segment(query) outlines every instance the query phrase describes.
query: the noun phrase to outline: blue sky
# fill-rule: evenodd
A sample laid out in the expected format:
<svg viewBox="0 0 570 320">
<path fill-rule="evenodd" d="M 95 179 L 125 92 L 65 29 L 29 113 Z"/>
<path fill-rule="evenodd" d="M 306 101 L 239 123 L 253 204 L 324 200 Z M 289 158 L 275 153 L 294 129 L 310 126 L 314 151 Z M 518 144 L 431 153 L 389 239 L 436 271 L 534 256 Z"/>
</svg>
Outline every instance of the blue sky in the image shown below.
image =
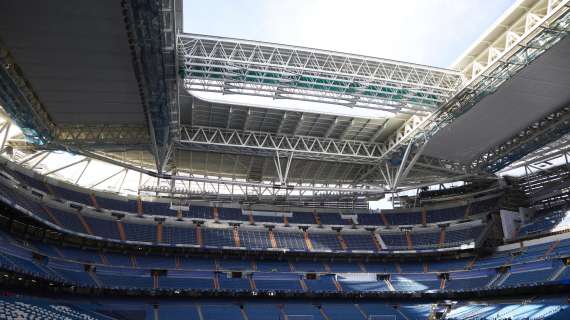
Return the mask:
<svg viewBox="0 0 570 320">
<path fill-rule="evenodd" d="M 340 51 L 437 66 L 446 68 L 477 39 L 515 0 L 419 0 L 411 1 L 350 0 L 184 0 L 184 31 L 188 32 L 266 41 Z"/>
</svg>

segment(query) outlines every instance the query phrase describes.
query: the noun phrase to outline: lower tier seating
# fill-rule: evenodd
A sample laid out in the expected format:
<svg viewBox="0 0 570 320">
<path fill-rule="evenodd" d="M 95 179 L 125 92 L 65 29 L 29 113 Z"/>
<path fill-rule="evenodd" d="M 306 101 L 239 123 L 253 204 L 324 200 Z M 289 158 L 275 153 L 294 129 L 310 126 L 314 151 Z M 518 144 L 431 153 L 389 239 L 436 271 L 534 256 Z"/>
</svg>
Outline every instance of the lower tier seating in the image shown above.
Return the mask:
<svg viewBox="0 0 570 320">
<path fill-rule="evenodd" d="M 548 255 L 529 255 L 535 259 L 518 261 L 511 258 L 520 255 L 520 251 L 506 251 L 487 258 L 479 258 L 476 264 L 472 259 L 408 262 L 331 261 L 299 258 L 287 260 L 243 259 L 215 257 L 170 256 L 115 253 L 46 244 L 34 241 L 22 241 L 8 234 L 0 232 L 0 268 L 41 278 L 87 287 L 99 287 L 120 289 L 159 290 L 201 290 L 319 292 L 371 292 L 394 291 L 409 292 L 443 290 L 478 290 L 487 288 L 528 286 L 570 280 L 570 268 L 563 263 L 565 258 L 570 256 L 570 239 L 552 243 L 559 247 L 560 251 L 550 250 Z M 525 250 L 533 253 L 536 248 L 530 247 Z M 537 245 L 539 251 L 545 245 Z"/>
<path fill-rule="evenodd" d="M 238 300 L 208 299 L 192 299 L 184 301 L 170 300 L 165 298 L 149 301 L 133 298 L 127 299 L 102 297 L 87 299 L 76 298 L 72 300 L 43 298 L 26 296 L 0 297 L 0 319 L 19 320 L 29 319 L 108 320 L 128 320 L 153 319 L 186 320 L 190 319 L 211 320 L 243 319 L 254 320 L 339 320 L 356 319 L 377 320 L 384 319 L 399 320 L 426 319 L 431 318 L 436 310 L 441 315 L 441 319 L 455 320 L 472 319 L 488 320 L 507 319 L 519 320 L 526 319 L 546 319 L 550 320 L 567 319 L 570 315 L 570 309 L 564 297 L 539 298 L 531 300 L 513 299 L 506 301 L 473 302 L 469 301 L 454 302 L 435 309 L 433 304 L 398 301 L 384 302 L 321 300 L 297 301 L 278 300 L 270 301 L 257 301 L 253 299 Z"/>
</svg>

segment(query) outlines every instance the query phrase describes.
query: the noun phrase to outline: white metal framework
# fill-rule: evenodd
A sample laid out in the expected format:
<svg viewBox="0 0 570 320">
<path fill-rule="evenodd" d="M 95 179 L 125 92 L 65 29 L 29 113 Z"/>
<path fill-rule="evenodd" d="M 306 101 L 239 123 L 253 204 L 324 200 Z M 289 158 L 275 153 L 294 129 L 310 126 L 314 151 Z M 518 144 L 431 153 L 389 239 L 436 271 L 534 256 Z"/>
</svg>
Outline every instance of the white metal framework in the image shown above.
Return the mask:
<svg viewBox="0 0 570 320">
<path fill-rule="evenodd" d="M 202 102 L 193 105 L 189 122 L 181 124 L 178 96 L 172 96 L 170 133 L 179 153 L 185 149 L 192 150 L 262 156 L 274 162 L 277 174 L 272 178 L 262 174 L 237 178 L 220 169 L 203 175 L 177 172 L 176 164 L 161 174 L 136 164 L 136 159 L 120 159 L 102 151 L 148 149 L 150 137 L 148 128 L 98 125 L 47 125 L 45 130 L 51 141 L 42 147 L 48 150 L 63 149 L 88 157 L 73 163 L 54 167 L 43 174 L 50 175 L 75 166 L 91 167 L 91 158 L 121 166 L 110 176 L 101 178 L 93 187 L 103 183 L 107 179 L 136 172 L 153 177 L 152 183 L 139 183 L 140 190 L 186 194 L 194 196 L 240 199 L 252 196 L 277 199 L 292 197 L 377 197 L 388 191 L 396 191 L 428 182 L 449 181 L 480 174 L 478 169 L 499 168 L 523 156 L 521 147 L 548 133 L 550 126 L 568 122 L 568 109 L 555 114 L 485 154 L 469 167 L 423 155 L 424 146 L 436 132 L 468 110 L 568 34 L 570 27 L 569 0 L 521 0 L 516 8 L 509 12 L 453 66 L 460 72 L 388 60 L 292 46 L 191 34 L 177 34 L 175 43 L 163 43 L 170 51 L 176 43 L 177 55 L 176 68 L 179 72 L 178 82 L 190 91 L 203 91 L 311 101 L 409 114 L 396 121 L 405 121 L 398 129 L 386 125 L 389 120 L 373 121 L 351 117 L 289 112 L 279 113 L 236 105 L 227 112 L 217 104 Z M 327 178 L 327 182 L 304 181 L 290 178 L 291 159 L 306 159 L 339 164 L 357 172 L 353 180 Z M 22 140 L 7 138 L 11 123 L 4 123 L 0 128 L 1 152 L 8 153 L 10 147 L 31 148 Z M 34 167 L 51 151 L 26 150 L 29 155 L 22 162 L 34 159 Z M 9 68 L 7 73 L 19 83 L 26 84 L 18 70 Z M 253 156 L 248 169 L 258 164 Z M 36 96 L 30 93 L 27 98 L 35 101 Z M 164 30 L 171 37 L 173 29 Z M 43 114 L 36 115 L 36 119 L 43 120 Z"/>
<path fill-rule="evenodd" d="M 208 147 L 240 148 L 240 152 L 248 152 L 242 149 L 249 149 L 259 154 L 272 155 L 279 152 L 286 154 L 294 153 L 296 158 L 335 161 L 364 163 L 375 164 L 379 159 L 386 150 L 382 144 L 361 142 L 362 141 L 337 140 L 329 138 L 305 136 L 296 136 L 249 131 L 204 127 L 198 127 L 182 126 L 182 134 L 179 143 L 181 147 L 196 145 L 201 145 Z"/>
<path fill-rule="evenodd" d="M 500 21 L 498 21 L 454 63 L 453 68 L 460 70 L 467 79 L 471 80 L 484 78 L 485 74 L 498 66 L 497 62 L 505 61 L 511 56 L 517 53 L 520 49 L 530 45 L 530 41 L 545 31 L 554 31 L 565 26 L 552 25 L 568 11 L 568 0 L 519 0 L 517 6 L 513 7 L 502 16 Z M 537 47 L 537 51 L 541 49 Z"/>
<path fill-rule="evenodd" d="M 396 150 L 405 146 L 408 142 L 424 138 L 429 139 L 442 128 L 467 111 L 484 97 L 496 91 L 500 86 L 565 37 L 570 31 L 570 0 L 523 0 L 510 12 L 497 22 L 493 28 L 469 50 L 464 55 L 454 66 L 462 70 L 463 77 L 469 79 L 458 92 L 443 106 L 428 117 L 421 119 L 417 116 L 413 116 L 399 129 L 397 134 L 389 139 L 388 143 L 392 149 Z M 505 156 L 497 153 L 498 149 L 510 149 L 510 143 L 508 148 L 499 145 L 489 152 L 497 159 L 503 159 L 502 165 L 506 165 Z M 488 163 L 489 156 L 485 154 L 473 164 L 474 168 L 484 168 L 483 163 Z M 512 140 L 523 141 L 513 136 Z M 517 159 L 511 158 L 511 162 Z"/>
<path fill-rule="evenodd" d="M 192 34 L 180 34 L 178 38 L 179 57 L 183 62 L 183 73 L 185 88 L 191 91 L 207 91 L 228 94 L 242 94 L 269 97 L 276 99 L 293 99 L 329 103 L 349 106 L 380 109 L 393 112 L 420 113 L 425 114 L 437 109 L 462 85 L 463 80 L 460 74 L 455 71 L 401 62 L 315 49 L 244 40 Z"/>
</svg>

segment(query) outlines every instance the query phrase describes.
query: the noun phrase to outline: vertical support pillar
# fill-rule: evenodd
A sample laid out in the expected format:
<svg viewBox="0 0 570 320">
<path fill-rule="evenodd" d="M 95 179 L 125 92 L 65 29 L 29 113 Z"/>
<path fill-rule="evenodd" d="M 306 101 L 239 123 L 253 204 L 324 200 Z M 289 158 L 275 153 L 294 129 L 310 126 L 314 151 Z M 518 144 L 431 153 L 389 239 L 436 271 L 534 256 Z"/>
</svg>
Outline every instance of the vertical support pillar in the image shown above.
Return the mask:
<svg viewBox="0 0 570 320">
<path fill-rule="evenodd" d="M 248 220 L 250 224 L 254 224 L 255 223 L 253 215 L 253 211 L 250 207 L 250 209 L 248 209 Z"/>
<path fill-rule="evenodd" d="M 381 219 L 385 226 L 389 226 L 390 224 L 388 220 L 384 214 L 385 213 L 381 212 L 379 214 L 381 218 Z"/>
<path fill-rule="evenodd" d="M 307 247 L 309 251 L 313 251 L 313 245 L 309 237 L 307 230 L 304 230 L 304 240 Z"/>
<path fill-rule="evenodd" d="M 93 207 L 94 207 L 99 210 L 100 208 L 97 202 L 96 197 L 94 193 L 90 193 L 90 197 Z"/>
<path fill-rule="evenodd" d="M 445 242 L 446 230 L 447 229 L 443 226 L 440 227 L 439 245 L 440 246 L 442 246 Z"/>
<path fill-rule="evenodd" d="M 46 206 L 42 205 L 42 208 L 46 213 L 52 221 L 50 222 L 52 222 L 60 227 L 62 227 L 62 225 L 60 221 L 54 216 L 50 209 Z"/>
<path fill-rule="evenodd" d="M 137 197 L 137 212 L 139 216 L 142 216 L 144 213 L 143 207 L 143 203 L 141 198 L 139 194 Z"/>
<path fill-rule="evenodd" d="M 343 235 L 339 232 L 337 232 L 337 238 L 339 242 L 342 249 L 343 250 L 348 250 L 348 246 L 346 242 L 342 236 Z"/>
<path fill-rule="evenodd" d="M 233 235 L 234 243 L 236 247 L 241 247 L 239 233 L 238 227 L 237 225 L 233 227 Z"/>
<path fill-rule="evenodd" d="M 202 226 L 198 225 L 196 227 L 196 238 L 199 246 L 203 246 L 203 240 L 201 227 Z"/>
<path fill-rule="evenodd" d="M 464 217 L 466 219 L 468 219 L 471 213 L 471 203 L 470 201 L 466 207 Z"/>
<path fill-rule="evenodd" d="M 213 217 L 215 221 L 219 221 L 219 211 L 218 207 L 214 207 L 213 210 Z"/>
<path fill-rule="evenodd" d="M 253 275 L 251 274 L 247 276 L 249 277 L 248 278 L 250 285 L 251 290 L 255 291 L 257 290 L 255 282 L 253 278 Z"/>
<path fill-rule="evenodd" d="M 424 207 L 422 207 L 421 210 L 421 218 L 422 224 L 424 227 L 427 223 L 427 209 Z"/>
<path fill-rule="evenodd" d="M 156 239 L 157 243 L 162 243 L 163 239 L 163 226 L 162 222 L 159 222 L 157 225 L 157 237 Z"/>
<path fill-rule="evenodd" d="M 83 216 L 77 211 L 76 213 L 79 220 L 83 227 L 86 231 L 88 234 L 92 235 L 94 234 L 91 227 L 90 226 Z"/>
<path fill-rule="evenodd" d="M 409 250 L 413 250 L 413 243 L 412 239 L 411 234 L 409 231 L 405 231 L 405 235 L 407 243 L 407 246 Z"/>
<path fill-rule="evenodd" d="M 53 189 L 50 184 L 45 181 L 43 181 L 43 182 L 47 189 L 49 193 L 53 196 L 58 196 Z"/>
<path fill-rule="evenodd" d="M 158 275 L 157 273 L 153 273 L 152 275 L 153 283 L 153 289 L 157 289 L 159 285 L 158 282 Z"/>
<path fill-rule="evenodd" d="M 214 289 L 218 290 L 220 289 L 219 274 L 220 273 L 216 272 L 215 271 L 213 279 L 214 285 Z"/>
<path fill-rule="evenodd" d="M 126 235 L 124 227 L 121 221 L 117 220 L 116 222 L 120 237 L 122 241 L 126 241 Z"/>
<path fill-rule="evenodd" d="M 320 226 L 321 224 L 320 218 L 318 213 L 317 213 L 316 209 L 313 209 L 313 216 L 316 223 L 316 224 Z"/>
</svg>

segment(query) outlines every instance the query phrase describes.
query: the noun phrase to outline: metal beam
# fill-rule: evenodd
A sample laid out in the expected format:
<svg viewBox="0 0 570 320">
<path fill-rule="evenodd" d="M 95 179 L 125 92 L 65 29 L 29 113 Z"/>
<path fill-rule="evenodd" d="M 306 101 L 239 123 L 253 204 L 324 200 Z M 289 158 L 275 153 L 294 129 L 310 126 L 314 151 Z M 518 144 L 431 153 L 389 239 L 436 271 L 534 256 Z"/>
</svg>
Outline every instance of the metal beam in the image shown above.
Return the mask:
<svg viewBox="0 0 570 320">
<path fill-rule="evenodd" d="M 510 39 L 504 50 L 496 51 L 484 66 L 474 74 L 468 73 L 466 68 L 463 76 L 468 79 L 442 107 L 428 116 L 413 116 L 390 136 L 385 143 L 385 157 L 391 153 L 400 149 L 411 141 L 421 138 L 429 139 L 444 127 L 469 110 L 486 96 L 494 92 L 504 83 L 566 36 L 570 30 L 570 13 L 569 0 L 544 2 L 546 0 L 538 0 L 541 4 L 534 7 L 530 12 L 540 17 L 535 23 L 525 24 L 519 37 Z M 503 24 L 499 22 L 497 28 L 504 28 Z M 526 8 L 520 8 L 524 12 L 529 12 Z M 499 37 L 497 41 L 502 41 L 503 37 Z"/>
<path fill-rule="evenodd" d="M 118 148 L 141 149 L 148 149 L 150 142 L 149 132 L 146 127 L 135 125 L 61 125 L 54 129 L 54 143 L 66 146 L 72 146 L 85 149 L 97 150 L 98 149 L 114 149 Z"/>
<path fill-rule="evenodd" d="M 383 144 L 372 144 L 364 142 L 302 136 L 280 135 L 264 132 L 242 131 L 208 127 L 195 127 L 182 126 L 182 134 L 179 147 L 184 148 L 200 146 L 209 149 L 215 147 L 228 149 L 236 148 L 241 152 L 252 152 L 260 155 L 271 156 L 277 152 L 284 154 L 295 153 L 295 158 L 364 163 L 374 163 L 379 160 L 385 150 Z"/>
<path fill-rule="evenodd" d="M 425 113 L 436 108 L 448 99 L 462 83 L 462 76 L 455 71 L 401 62 L 322 50 L 195 34 L 182 34 L 178 36 L 180 58 L 184 63 L 184 75 L 186 88 L 191 91 L 207 91 L 228 94 L 242 94 L 269 97 L 276 99 L 291 99 L 322 102 L 357 107 L 371 108 L 394 112 Z"/>
<path fill-rule="evenodd" d="M 557 140 L 570 132 L 570 105 L 556 111 L 537 121 L 508 140 L 482 155 L 472 163 L 472 167 L 482 169 L 491 172 L 496 172 L 536 150 L 553 141 Z"/>
<path fill-rule="evenodd" d="M 179 114 L 178 98 L 176 97 L 176 51 L 173 47 L 178 43 L 170 41 L 172 45 L 164 47 L 166 41 L 165 36 L 174 34 L 174 19 L 164 20 L 165 15 L 172 14 L 172 18 L 176 17 L 175 7 L 172 1 L 161 1 L 129 0 L 121 2 L 131 51 L 132 52 L 135 75 L 138 83 L 141 100 L 146 117 L 146 122 L 150 139 L 150 144 L 155 160 L 157 172 L 161 172 L 165 169 L 172 151 L 171 130 L 170 123 L 178 123 L 177 119 L 170 118 Z M 172 62 L 167 65 L 168 57 Z M 172 29 L 170 33 L 164 31 Z"/>
</svg>

